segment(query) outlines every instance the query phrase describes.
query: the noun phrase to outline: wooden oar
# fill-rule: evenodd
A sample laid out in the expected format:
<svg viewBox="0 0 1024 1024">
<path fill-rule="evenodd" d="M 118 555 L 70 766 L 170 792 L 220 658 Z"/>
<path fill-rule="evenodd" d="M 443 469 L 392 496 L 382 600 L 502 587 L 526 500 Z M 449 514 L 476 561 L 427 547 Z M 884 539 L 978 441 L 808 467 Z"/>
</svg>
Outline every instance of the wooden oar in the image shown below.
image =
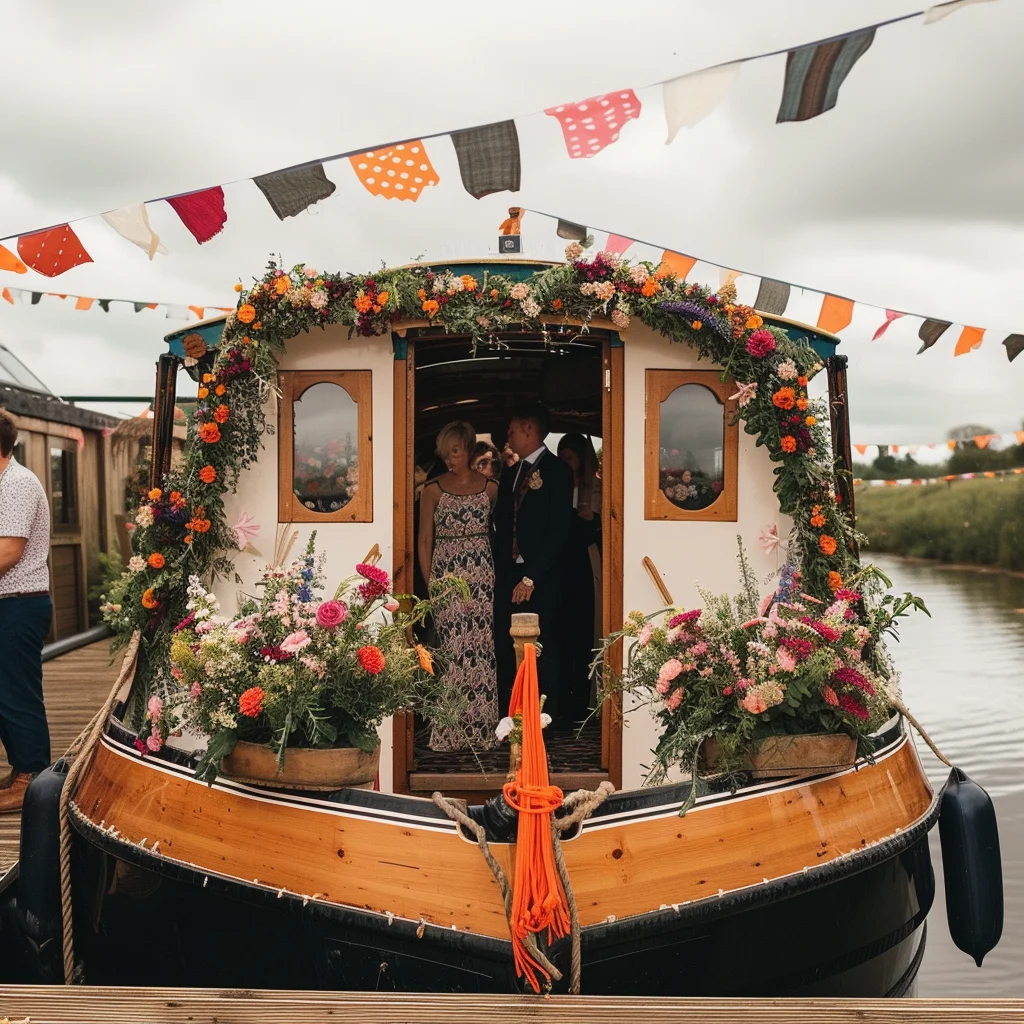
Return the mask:
<svg viewBox="0 0 1024 1024">
<path fill-rule="evenodd" d="M 665 605 L 671 607 L 674 603 L 672 597 L 660 573 L 650 558 L 645 556 L 642 561 L 643 566 L 657 589 Z"/>
</svg>

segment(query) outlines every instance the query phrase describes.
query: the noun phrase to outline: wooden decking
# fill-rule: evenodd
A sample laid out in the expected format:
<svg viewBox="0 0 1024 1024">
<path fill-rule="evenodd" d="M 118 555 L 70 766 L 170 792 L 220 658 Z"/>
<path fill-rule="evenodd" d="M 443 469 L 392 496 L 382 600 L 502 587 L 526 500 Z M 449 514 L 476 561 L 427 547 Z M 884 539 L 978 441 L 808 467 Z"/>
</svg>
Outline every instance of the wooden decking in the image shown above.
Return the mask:
<svg viewBox="0 0 1024 1024">
<path fill-rule="evenodd" d="M 0 1018 L 13 1024 L 27 1020 L 34 1024 L 287 1024 L 435 1024 L 459 1020 L 497 1024 L 544 1021 L 553 1024 L 619 1024 L 641 1020 L 654 1024 L 837 1024 L 1015 1024 L 1024 1021 L 1024 1000 L 926 1000 L 720 999 L 569 997 L 430 995 L 383 993 L 291 992 L 140 988 L 10 986 L 0 989 Z"/>
<path fill-rule="evenodd" d="M 103 640 L 44 663 L 44 694 L 51 735 L 51 752 L 54 759 L 60 756 L 90 720 L 108 695 L 117 675 L 120 664 L 120 656 L 111 664 L 109 640 Z M 18 860 L 20 833 L 20 814 L 0 815 L 0 874 Z M 0 746 L 0 775 L 7 773 L 9 766 Z M 0 1008 L 0 1020 L 6 1011 Z"/>
</svg>

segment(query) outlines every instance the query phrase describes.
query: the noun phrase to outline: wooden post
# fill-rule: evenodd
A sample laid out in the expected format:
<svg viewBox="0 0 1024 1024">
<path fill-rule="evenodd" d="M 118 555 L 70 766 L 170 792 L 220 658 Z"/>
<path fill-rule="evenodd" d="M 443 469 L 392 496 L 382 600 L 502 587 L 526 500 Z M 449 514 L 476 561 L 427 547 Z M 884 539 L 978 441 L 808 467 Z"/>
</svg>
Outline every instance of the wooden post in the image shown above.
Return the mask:
<svg viewBox="0 0 1024 1024">
<path fill-rule="evenodd" d="M 510 635 L 513 639 L 517 669 L 521 666 L 525 653 L 525 644 L 530 643 L 536 644 L 540 634 L 538 614 L 533 613 L 513 613 L 511 617 Z M 521 761 L 521 748 L 519 744 L 511 743 L 510 748 L 510 757 L 509 770 L 506 778 L 508 782 L 514 781 Z"/>
<path fill-rule="evenodd" d="M 854 498 L 847 381 L 848 358 L 844 355 L 834 355 L 825 359 L 829 394 L 829 407 L 833 454 L 834 471 L 837 496 L 848 515 L 852 526 L 856 526 Z M 859 552 L 854 542 L 852 554 L 859 559 Z"/>
<path fill-rule="evenodd" d="M 156 387 L 153 408 L 153 431 L 152 438 L 150 483 L 151 487 L 158 487 L 163 485 L 164 478 L 170 469 L 173 444 L 173 434 L 176 391 L 176 377 L 179 361 L 175 355 L 167 353 L 160 356 L 157 363 Z"/>
</svg>

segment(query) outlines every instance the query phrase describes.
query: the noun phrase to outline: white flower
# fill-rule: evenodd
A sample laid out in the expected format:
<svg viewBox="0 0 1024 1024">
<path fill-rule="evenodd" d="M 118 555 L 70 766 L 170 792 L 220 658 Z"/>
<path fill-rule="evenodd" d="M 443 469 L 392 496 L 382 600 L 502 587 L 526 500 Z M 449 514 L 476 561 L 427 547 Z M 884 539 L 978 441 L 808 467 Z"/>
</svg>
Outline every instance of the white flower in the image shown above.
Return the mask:
<svg viewBox="0 0 1024 1024">
<path fill-rule="evenodd" d="M 140 527 L 147 528 L 152 526 L 154 519 L 152 508 L 148 505 L 141 505 L 138 510 L 135 517 L 135 521 Z"/>
<path fill-rule="evenodd" d="M 578 241 L 574 241 L 565 247 L 565 257 L 567 261 L 573 261 L 579 258 L 583 251 L 583 247 Z"/>
<path fill-rule="evenodd" d="M 318 271 L 310 265 L 304 265 L 302 269 L 303 274 L 306 278 L 313 279 L 318 276 Z"/>
<path fill-rule="evenodd" d="M 524 315 L 531 318 L 538 316 L 541 308 L 539 304 L 532 298 L 527 298 L 521 302 L 521 308 Z"/>
<path fill-rule="evenodd" d="M 510 717 L 505 717 L 500 720 L 495 730 L 495 735 L 499 741 L 504 741 L 512 732 L 514 728 L 514 720 Z"/>
<path fill-rule="evenodd" d="M 432 287 L 433 294 L 443 294 L 447 288 L 443 277 L 439 277 L 434 280 Z"/>
<path fill-rule="evenodd" d="M 798 372 L 796 365 L 791 359 L 787 359 L 778 365 L 777 372 L 778 377 L 783 380 L 792 380 L 797 378 Z"/>
<path fill-rule="evenodd" d="M 515 300 L 522 300 L 527 298 L 530 293 L 530 289 L 527 284 L 520 282 L 513 286 L 510 291 L 511 298 Z"/>
<path fill-rule="evenodd" d="M 134 573 L 141 571 L 146 567 L 146 561 L 140 555 L 135 555 L 130 558 L 128 565 L 129 570 Z"/>
<path fill-rule="evenodd" d="M 551 716 L 543 712 L 540 717 L 542 728 L 546 728 L 547 726 L 551 724 L 552 720 Z"/>
</svg>

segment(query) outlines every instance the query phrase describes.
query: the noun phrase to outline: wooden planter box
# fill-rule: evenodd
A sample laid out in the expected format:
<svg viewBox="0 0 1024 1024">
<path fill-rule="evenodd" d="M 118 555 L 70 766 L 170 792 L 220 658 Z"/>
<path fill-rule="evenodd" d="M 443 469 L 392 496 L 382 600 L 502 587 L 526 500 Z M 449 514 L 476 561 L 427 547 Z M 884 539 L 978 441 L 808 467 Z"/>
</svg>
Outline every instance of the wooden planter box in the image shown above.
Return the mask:
<svg viewBox="0 0 1024 1024">
<path fill-rule="evenodd" d="M 856 760 L 857 744 L 855 739 L 844 734 L 793 734 L 768 737 L 760 742 L 749 756 L 749 767 L 753 778 L 779 778 L 794 775 L 815 774 L 840 770 L 852 766 Z M 704 755 L 707 765 L 712 768 L 717 760 L 719 747 L 713 737 L 705 743 Z"/>
<path fill-rule="evenodd" d="M 373 787 L 379 767 L 380 746 L 370 754 L 352 747 L 321 749 L 295 747 L 287 749 L 282 772 L 278 773 L 275 752 L 266 745 L 239 741 L 233 751 L 222 760 L 222 774 L 238 781 L 274 788 L 331 791 L 345 788 L 368 789 Z"/>
</svg>

